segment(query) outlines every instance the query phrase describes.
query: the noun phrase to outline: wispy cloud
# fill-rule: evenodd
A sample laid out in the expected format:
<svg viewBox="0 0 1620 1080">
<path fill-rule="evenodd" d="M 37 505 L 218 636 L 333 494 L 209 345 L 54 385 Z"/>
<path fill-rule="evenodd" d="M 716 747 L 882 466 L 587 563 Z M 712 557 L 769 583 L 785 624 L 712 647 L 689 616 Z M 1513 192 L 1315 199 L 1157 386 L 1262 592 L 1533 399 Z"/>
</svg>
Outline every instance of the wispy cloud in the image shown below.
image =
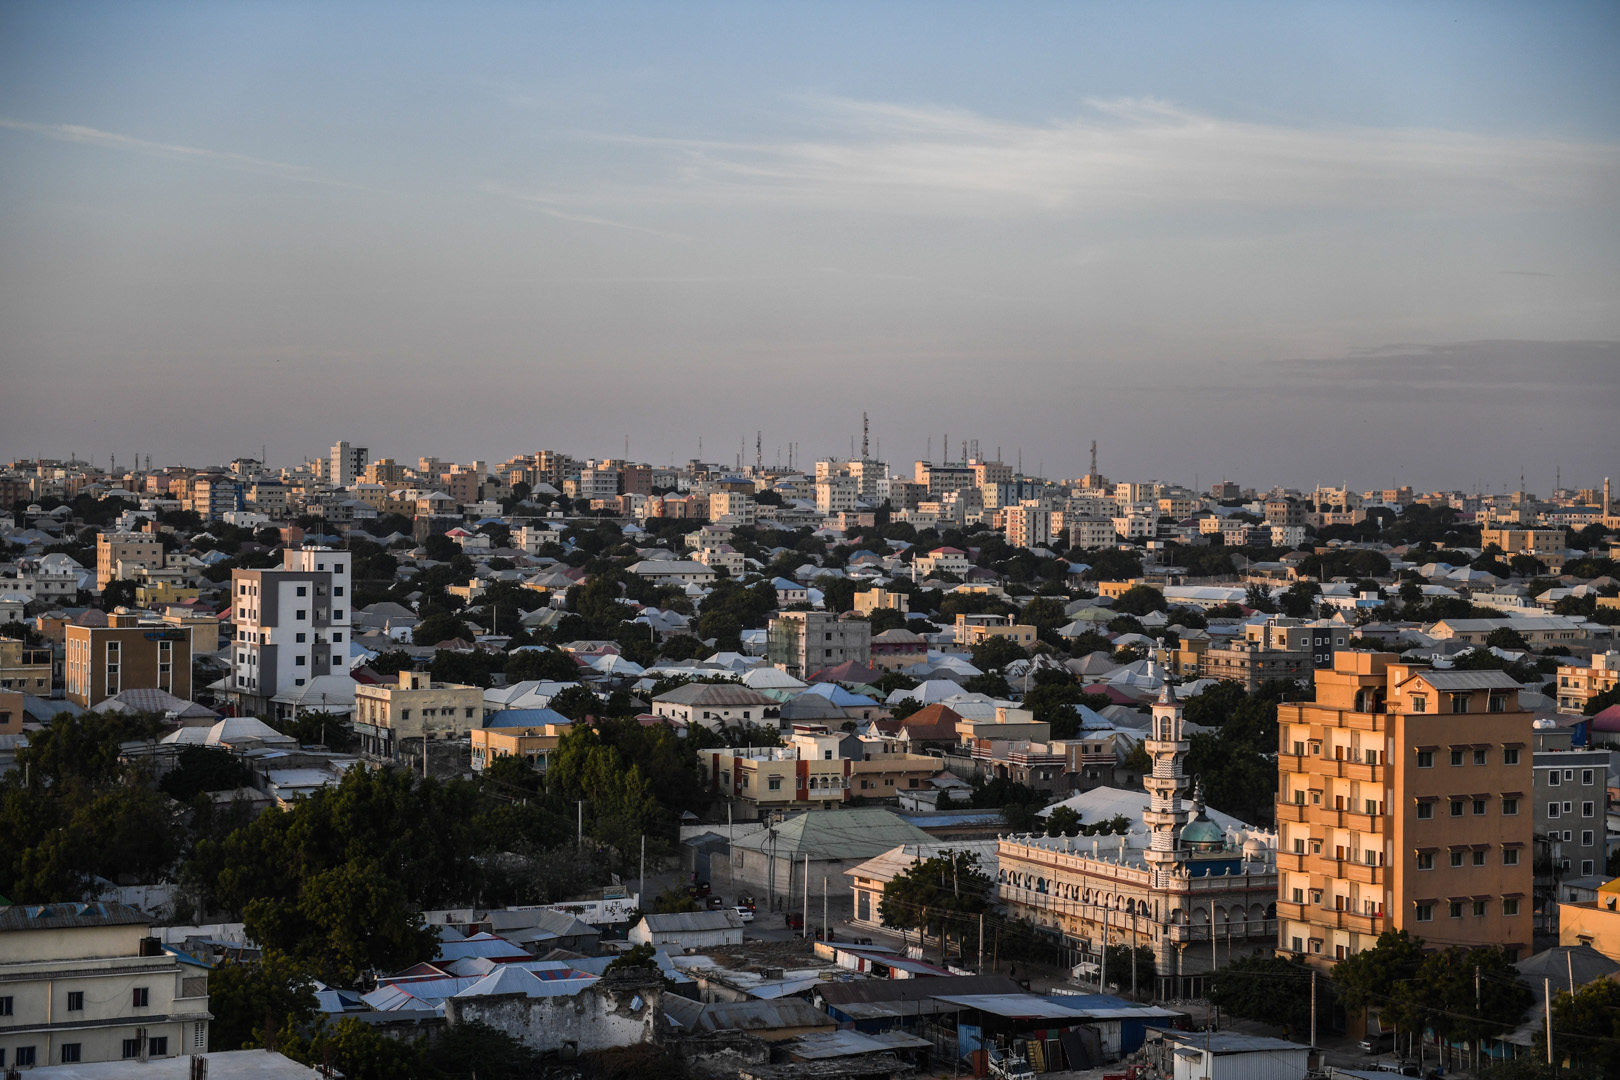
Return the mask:
<svg viewBox="0 0 1620 1080">
<path fill-rule="evenodd" d="M 522 203 L 543 214 L 562 220 L 641 233 L 679 242 L 688 242 L 692 238 L 686 235 L 611 219 L 571 209 L 563 209 L 576 201 L 571 197 L 524 191 L 493 183 L 486 183 L 481 186 L 482 191 Z"/>
<path fill-rule="evenodd" d="M 76 124 L 44 124 L 0 116 L 0 128 L 27 132 L 53 139 L 174 160 L 196 162 L 242 170 L 298 182 L 367 190 L 359 186 L 327 177 L 308 167 L 236 153 L 154 141 Z"/>
<path fill-rule="evenodd" d="M 746 141 L 599 135 L 671 157 L 663 183 L 617 191 L 620 198 L 692 201 L 756 200 L 848 206 L 898 212 L 997 216 L 1033 213 L 1148 210 L 1168 206 L 1311 208 L 1326 206 L 1495 210 L 1616 201 L 1620 186 L 1620 148 L 1612 144 L 1486 136 L 1448 131 L 1271 125 L 1210 117 L 1152 99 L 1091 100 L 1081 115 L 1042 123 L 1015 123 L 956 108 L 831 99 L 810 101 L 803 137 Z"/>
</svg>

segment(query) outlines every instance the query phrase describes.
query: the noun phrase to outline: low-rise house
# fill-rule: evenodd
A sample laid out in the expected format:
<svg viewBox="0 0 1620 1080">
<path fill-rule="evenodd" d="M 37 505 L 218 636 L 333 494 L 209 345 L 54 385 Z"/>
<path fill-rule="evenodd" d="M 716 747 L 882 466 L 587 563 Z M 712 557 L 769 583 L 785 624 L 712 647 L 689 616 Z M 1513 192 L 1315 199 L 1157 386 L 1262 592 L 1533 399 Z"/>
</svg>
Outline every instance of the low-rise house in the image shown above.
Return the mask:
<svg viewBox="0 0 1620 1080">
<path fill-rule="evenodd" d="M 779 716 L 780 704 L 776 699 L 742 685 L 707 683 L 687 683 L 653 698 L 651 704 L 654 715 L 687 724 L 703 726 L 711 730 L 752 725 L 775 726 Z"/>
<path fill-rule="evenodd" d="M 549 757 L 559 744 L 561 736 L 572 726 L 572 721 L 550 709 L 508 709 L 487 715 L 480 726 L 470 729 L 471 767 L 476 772 L 482 772 L 502 756 L 517 756 L 535 771 L 544 772 L 548 768 Z"/>
<path fill-rule="evenodd" d="M 648 914 L 628 932 L 627 939 L 634 945 L 648 944 L 679 949 L 702 949 L 742 943 L 744 923 L 735 910 L 723 909 L 716 911 L 703 911 L 663 914 Z"/>
<path fill-rule="evenodd" d="M 716 580 L 717 574 L 714 568 L 702 562 L 694 561 L 666 559 L 662 560 L 644 560 L 631 564 L 627 569 L 638 577 L 656 584 L 686 584 L 709 585 Z"/>
<path fill-rule="evenodd" d="M 1620 651 L 1611 651 L 1593 654 L 1589 665 L 1559 665 L 1556 676 L 1558 712 L 1576 715 L 1583 714 L 1589 699 L 1620 686 Z"/>
</svg>

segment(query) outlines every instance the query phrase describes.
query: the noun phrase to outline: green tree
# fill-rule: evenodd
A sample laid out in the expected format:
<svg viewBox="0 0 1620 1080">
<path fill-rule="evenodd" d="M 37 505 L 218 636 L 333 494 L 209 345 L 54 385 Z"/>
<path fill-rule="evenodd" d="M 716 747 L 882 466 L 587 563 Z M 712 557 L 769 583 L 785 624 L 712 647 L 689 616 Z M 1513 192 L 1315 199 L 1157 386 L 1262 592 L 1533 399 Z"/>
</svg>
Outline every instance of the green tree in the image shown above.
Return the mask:
<svg viewBox="0 0 1620 1080">
<path fill-rule="evenodd" d="M 1398 989 L 1397 996 L 1413 1030 L 1419 1026 L 1433 1030 L 1448 1041 L 1467 1042 L 1501 1035 L 1515 1026 L 1532 1000 L 1532 993 L 1517 980 L 1517 973 L 1501 949 L 1492 947 L 1467 948 L 1453 947 L 1427 955 L 1413 980 Z"/>
<path fill-rule="evenodd" d="M 1045 805 L 1045 800 L 1031 788 L 1021 783 L 999 777 L 983 783 L 974 789 L 970 799 L 970 807 L 977 809 L 999 809 L 1005 821 L 1013 831 L 1027 831 L 1037 824 L 1035 813 Z"/>
<path fill-rule="evenodd" d="M 913 929 L 939 937 L 941 965 L 946 962 L 947 940 L 953 931 L 961 938 L 969 932 L 977 933 L 979 915 L 989 909 L 993 884 L 979 868 L 977 854 L 946 849 L 930 859 L 917 861 L 886 884 L 879 908 L 880 917 L 884 925 L 900 929 Z"/>
<path fill-rule="evenodd" d="M 1598 1069 L 1600 1075 L 1610 1077 L 1620 1075 L 1620 984 L 1608 979 L 1600 979 L 1578 989 L 1574 996 L 1563 990 L 1558 990 L 1552 1004 L 1552 1022 L 1557 1035 L 1554 1048 L 1581 1066 Z M 1536 1056 L 1543 1061 L 1546 1056 L 1545 1033 L 1539 1030 L 1535 1034 Z"/>
<path fill-rule="evenodd" d="M 427 1045 L 425 1037 L 411 1043 L 383 1034 L 375 1028 L 353 1017 L 343 1017 L 334 1026 L 323 1019 L 307 1040 L 301 1037 L 277 1045 L 290 1057 L 309 1065 L 328 1064 L 347 1080 L 412 1080 L 423 1075 Z"/>
<path fill-rule="evenodd" d="M 430 957 L 435 938 L 420 922 L 421 909 L 471 899 L 481 878 L 478 859 L 480 818 L 476 788 L 462 781 L 419 780 L 406 770 L 350 769 L 336 787 L 321 789 L 286 812 L 264 814 L 222 841 L 216 885 L 219 902 L 230 912 L 241 914 L 253 939 L 308 966 L 326 982 L 352 985 L 366 969 L 393 970 Z M 217 857 L 201 844 L 198 855 L 205 863 Z"/>
<path fill-rule="evenodd" d="M 508 685 L 522 681 L 534 680 L 564 682 L 577 681 L 581 669 L 571 655 L 558 649 L 542 648 L 526 648 L 511 652 L 505 661 L 504 670 Z"/>
<path fill-rule="evenodd" d="M 1281 1026 L 1290 1038 L 1309 1031 L 1312 1005 L 1308 991 L 1312 970 L 1300 959 L 1271 956 L 1251 956 L 1237 960 L 1212 975 L 1210 999 L 1223 1010 L 1234 1015 Z M 1331 1015 L 1333 982 L 1323 977 L 1317 987 L 1317 1007 L 1323 1017 Z"/>
<path fill-rule="evenodd" d="M 673 885 L 661 891 L 654 900 L 654 911 L 661 914 L 690 912 L 699 910 L 696 900 L 683 888 Z"/>
<path fill-rule="evenodd" d="M 1074 706 L 1081 704 L 1085 696 L 1081 687 L 1070 679 L 1066 684 L 1046 683 L 1035 687 L 1023 698 L 1022 706 L 1032 712 L 1036 721 L 1050 724 L 1052 737 L 1058 739 L 1071 739 L 1079 732 L 1080 716 Z"/>
<path fill-rule="evenodd" d="M 999 670 L 1015 660 L 1028 659 L 1028 652 L 1009 637 L 997 636 L 987 638 L 974 647 L 971 655 L 974 666 L 985 672 Z"/>
<path fill-rule="evenodd" d="M 1071 560 L 1088 564 L 1088 569 L 1081 575 L 1085 581 L 1128 581 L 1141 575 L 1142 561 L 1140 553 L 1133 550 L 1110 548 L 1100 550 L 1071 552 Z"/>
<path fill-rule="evenodd" d="M 472 640 L 473 634 L 464 621 L 447 612 L 438 612 L 423 618 L 412 630 L 413 644 L 422 647 L 435 645 L 440 642 L 453 639 Z"/>
<path fill-rule="evenodd" d="M 1485 641 L 1485 646 L 1505 650 L 1524 650 L 1529 647 L 1522 635 L 1510 626 L 1503 626 L 1490 631 Z"/>
<path fill-rule="evenodd" d="M 1413 1015 L 1403 1005 L 1403 989 L 1416 977 L 1424 959 L 1422 940 L 1402 931 L 1384 931 L 1379 937 L 1374 948 L 1353 954 L 1337 964 L 1331 973 L 1334 987 L 1343 1005 L 1349 1012 L 1365 1014 L 1370 1007 L 1381 1006 L 1384 1021 L 1402 1030 L 1414 1030 L 1423 1018 L 1421 1014 Z"/>
<path fill-rule="evenodd" d="M 1081 825 L 1081 815 L 1072 807 L 1059 805 L 1051 809 L 1046 818 L 1048 836 L 1079 836 Z"/>
<path fill-rule="evenodd" d="M 180 748 L 175 768 L 165 775 L 160 783 L 160 790 L 181 802 L 188 802 L 199 793 L 225 791 L 251 784 L 252 774 L 239 758 L 228 751 L 213 747 L 189 745 Z"/>
<path fill-rule="evenodd" d="M 1278 601 L 1283 614 L 1295 618 L 1310 618 L 1316 613 L 1317 599 L 1321 591 L 1320 586 L 1315 581 L 1301 580 L 1293 583 L 1281 596 Z"/>
<path fill-rule="evenodd" d="M 1584 715 L 1593 716 L 1607 708 L 1620 703 L 1620 684 L 1607 690 L 1594 695 L 1589 698 L 1583 710 Z"/>
<path fill-rule="evenodd" d="M 1145 585 L 1136 585 L 1127 590 L 1116 599 L 1112 610 L 1127 615 L 1139 616 L 1168 610 L 1168 604 L 1161 590 Z"/>
<path fill-rule="evenodd" d="M 102 610 L 111 612 L 120 607 L 133 607 L 136 603 L 136 583 L 131 580 L 114 579 L 106 583 L 102 591 L 100 599 Z"/>
<path fill-rule="evenodd" d="M 304 1028 L 313 1021 L 317 1007 L 312 974 L 298 963 L 275 951 L 266 951 L 258 962 L 224 961 L 209 975 L 209 1009 L 214 1017 L 209 1029 L 209 1050 L 215 1052 L 263 1047 L 268 1044 L 264 1027 L 267 1016 L 276 1027 L 276 1042 L 285 1043 L 289 1034 Z"/>
</svg>

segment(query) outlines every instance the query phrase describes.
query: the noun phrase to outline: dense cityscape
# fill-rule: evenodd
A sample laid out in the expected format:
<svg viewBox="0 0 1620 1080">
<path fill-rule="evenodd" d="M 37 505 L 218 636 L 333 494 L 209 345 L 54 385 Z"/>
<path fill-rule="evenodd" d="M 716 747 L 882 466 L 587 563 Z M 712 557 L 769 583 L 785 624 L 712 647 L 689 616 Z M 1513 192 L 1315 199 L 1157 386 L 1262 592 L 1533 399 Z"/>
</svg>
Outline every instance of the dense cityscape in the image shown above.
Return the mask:
<svg viewBox="0 0 1620 1080">
<path fill-rule="evenodd" d="M 0 5 L 0 1080 L 1551 1080 L 1620 1078 L 1620 63 L 1620 3 L 1027 1 L 769 3 L 8 0 Z"/>
<path fill-rule="evenodd" d="M 1206 490 L 1098 471 L 1067 479 L 1032 476 L 960 442 L 960 455 L 899 470 L 871 455 L 865 429 L 853 458 L 653 464 L 540 451 L 499 462 L 399 461 L 347 442 L 280 468 L 248 456 L 205 468 L 15 460 L 1 474 L 0 789 L 3 1048 L 9 1066 L 171 1057 L 256 1047 L 348 1076 L 531 1075 L 550 1069 L 808 1077 L 951 1068 L 958 1048 L 992 1074 L 1158 1063 L 1166 1053 L 1264 1054 L 1314 1068 L 1330 1039 L 1460 1067 L 1545 1053 L 1539 1011 L 1570 1031 L 1583 1061 L 1606 1063 L 1606 1017 L 1590 1015 L 1620 963 L 1610 743 L 1620 729 L 1616 504 L 1607 479 L 1547 493 L 1263 488 L 1225 480 Z M 1271 1028 L 1209 1037 L 1215 1009 Z"/>
</svg>

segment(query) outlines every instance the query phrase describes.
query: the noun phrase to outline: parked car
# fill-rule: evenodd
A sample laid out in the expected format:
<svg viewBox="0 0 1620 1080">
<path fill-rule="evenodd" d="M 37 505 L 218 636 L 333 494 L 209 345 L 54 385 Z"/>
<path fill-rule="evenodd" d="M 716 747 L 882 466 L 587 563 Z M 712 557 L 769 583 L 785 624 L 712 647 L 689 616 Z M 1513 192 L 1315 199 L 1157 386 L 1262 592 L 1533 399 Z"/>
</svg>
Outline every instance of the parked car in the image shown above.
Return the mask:
<svg viewBox="0 0 1620 1080">
<path fill-rule="evenodd" d="M 1364 1054 L 1375 1055 L 1391 1052 L 1394 1048 L 1395 1040 L 1395 1033 L 1391 1031 L 1368 1036 L 1359 1042 L 1359 1048 Z"/>
<path fill-rule="evenodd" d="M 742 905 L 737 905 L 734 909 L 742 921 L 746 923 L 754 920 L 755 916 L 754 911 L 749 907 Z"/>
</svg>

